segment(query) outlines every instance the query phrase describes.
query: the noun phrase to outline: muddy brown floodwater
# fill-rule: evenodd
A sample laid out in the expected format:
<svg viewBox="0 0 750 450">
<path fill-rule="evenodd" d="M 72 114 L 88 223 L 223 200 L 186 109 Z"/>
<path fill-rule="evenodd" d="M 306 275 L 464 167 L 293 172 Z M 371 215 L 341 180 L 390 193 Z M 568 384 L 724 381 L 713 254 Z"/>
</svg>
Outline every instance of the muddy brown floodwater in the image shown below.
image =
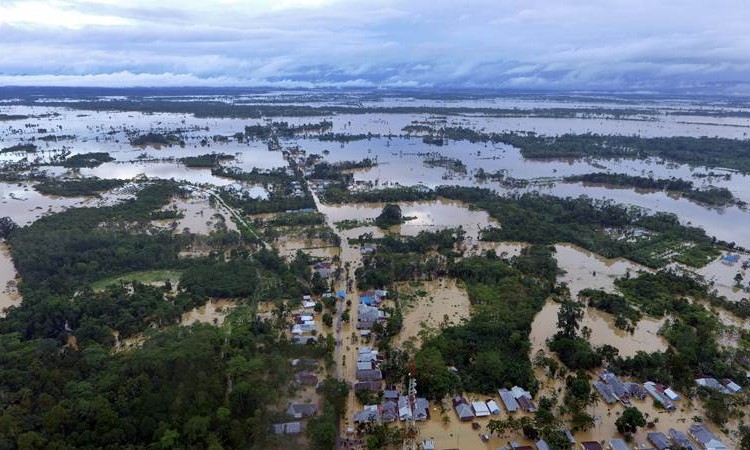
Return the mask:
<svg viewBox="0 0 750 450">
<path fill-rule="evenodd" d="M 411 299 L 408 304 L 404 306 L 404 327 L 397 337 L 396 342 L 399 347 L 407 341 L 412 340 L 418 345 L 418 336 L 420 331 L 424 329 L 436 329 L 441 323 L 456 324 L 463 319 L 468 319 L 470 315 L 470 303 L 467 291 L 453 280 L 436 281 L 413 284 L 409 283 L 403 283 L 398 286 L 400 296 L 404 298 L 404 294 Z M 418 295 L 420 290 L 425 295 Z"/>
<path fill-rule="evenodd" d="M 17 278 L 17 273 L 12 260 L 9 247 L 6 242 L 0 241 L 0 316 L 4 316 L 6 307 L 20 304 L 21 298 L 17 288 L 18 279 Z"/>
<path fill-rule="evenodd" d="M 205 305 L 196 308 L 183 314 L 181 322 L 181 325 L 189 326 L 196 322 L 217 325 L 221 325 L 228 314 L 236 305 L 233 301 L 222 299 L 213 299 L 208 301 Z"/>
</svg>

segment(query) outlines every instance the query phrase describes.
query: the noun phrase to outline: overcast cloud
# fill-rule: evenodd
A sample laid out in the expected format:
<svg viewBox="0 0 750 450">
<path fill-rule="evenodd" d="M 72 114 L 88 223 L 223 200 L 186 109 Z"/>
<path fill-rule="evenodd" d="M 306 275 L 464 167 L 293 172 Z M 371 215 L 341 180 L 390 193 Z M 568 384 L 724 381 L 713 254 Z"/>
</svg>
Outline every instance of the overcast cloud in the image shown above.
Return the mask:
<svg viewBox="0 0 750 450">
<path fill-rule="evenodd" d="M 750 8 L 745 0 L 227 0 L 171 0 L 149 1 L 99 0 L 81 1 L 59 0 L 0 1 L 0 85 L 183 86 L 376 87 L 454 86 L 458 87 L 645 90 L 694 86 L 750 84 Z"/>
</svg>

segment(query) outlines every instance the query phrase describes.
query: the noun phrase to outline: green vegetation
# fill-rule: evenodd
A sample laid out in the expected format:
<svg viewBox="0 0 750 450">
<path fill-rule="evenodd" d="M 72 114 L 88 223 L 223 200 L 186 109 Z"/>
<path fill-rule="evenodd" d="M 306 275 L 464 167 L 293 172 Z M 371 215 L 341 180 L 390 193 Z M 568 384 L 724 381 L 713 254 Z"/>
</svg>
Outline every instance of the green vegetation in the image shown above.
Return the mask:
<svg viewBox="0 0 750 450">
<path fill-rule="evenodd" d="M 498 387 L 520 385 L 535 392 L 537 387 L 528 353 L 530 349 L 529 336 L 534 315 L 540 310 L 553 288 L 558 271 L 552 248 L 543 246 L 531 246 L 524 249 L 521 254 L 509 261 L 499 259 L 491 255 L 467 258 L 450 265 L 449 274 L 466 284 L 473 309 L 471 319 L 459 325 L 444 327 L 437 334 L 427 337 L 415 357 L 420 391 L 430 398 L 440 398 L 458 391 L 485 393 L 495 392 Z M 449 371 L 448 366 L 457 368 L 456 374 Z"/>
<path fill-rule="evenodd" d="M 451 172 L 459 174 L 466 174 L 467 168 L 465 164 L 459 159 L 447 157 L 438 153 L 428 153 L 423 158 L 424 165 L 429 168 L 434 168 L 438 167 L 443 168 Z"/>
<path fill-rule="evenodd" d="M 640 311 L 632 307 L 622 295 L 608 293 L 602 290 L 588 289 L 584 289 L 578 293 L 579 298 L 587 302 L 588 306 L 595 308 L 613 315 L 615 326 L 624 330 L 633 331 L 637 323 L 641 318 L 642 315 Z"/>
<path fill-rule="evenodd" d="M 683 196 L 698 202 L 713 206 L 723 206 L 737 202 L 731 191 L 726 188 L 711 187 L 704 189 L 694 189 L 692 182 L 674 178 L 670 179 L 656 179 L 647 177 L 635 176 L 624 174 L 613 174 L 600 172 L 565 177 L 563 181 L 572 182 L 597 183 L 628 187 L 647 189 L 665 190 L 681 192 Z"/>
<path fill-rule="evenodd" d="M 158 133 L 150 132 L 130 139 L 130 144 L 133 146 L 155 146 L 153 147 L 179 145 L 184 146 L 185 142 L 178 134 L 170 133 Z"/>
<path fill-rule="evenodd" d="M 220 166 L 211 170 L 213 175 L 264 186 L 269 193 L 267 199 L 254 198 L 248 192 L 225 189 L 220 190 L 221 198 L 230 206 L 240 209 L 246 214 L 250 215 L 254 214 L 303 210 L 311 210 L 315 208 L 314 200 L 306 185 L 302 181 L 301 173 L 297 172 L 293 175 L 288 174 L 286 169 L 276 169 L 264 171 L 256 168 L 249 172 L 244 172 L 239 169 Z"/>
<path fill-rule="evenodd" d="M 29 153 L 33 153 L 37 151 L 38 147 L 34 144 L 18 144 L 11 146 L 0 149 L 0 154 L 5 153 L 13 153 L 18 152 Z"/>
<path fill-rule="evenodd" d="M 722 350 L 718 342 L 721 325 L 717 317 L 706 309 L 699 301 L 709 299 L 708 288 L 689 277 L 668 271 L 662 271 L 654 273 L 642 273 L 637 277 L 618 279 L 616 285 L 628 302 L 636 305 L 644 311 L 657 317 L 669 314 L 670 318 L 660 332 L 671 346 L 666 352 L 648 354 L 640 352 L 634 357 L 613 359 L 611 363 L 617 373 L 629 374 L 641 379 L 649 379 L 666 384 L 671 384 L 679 389 L 690 390 L 693 386 L 695 377 L 708 375 L 720 378 L 734 378 L 739 379 L 744 371 L 740 371 L 733 365 L 731 353 Z"/>
<path fill-rule="evenodd" d="M 415 201 L 430 200 L 437 198 L 434 192 L 429 189 L 420 187 L 402 187 L 386 188 L 362 191 L 352 191 L 346 186 L 339 186 L 331 184 L 321 193 L 321 200 L 327 203 L 390 202 Z"/>
<path fill-rule="evenodd" d="M 557 136 L 542 136 L 532 132 L 521 132 L 491 133 L 463 127 L 432 128 L 429 135 L 434 139 L 445 139 L 458 141 L 503 143 L 519 148 L 523 157 L 533 159 L 594 157 L 598 158 L 628 158 L 643 159 L 651 157 L 697 166 L 715 167 L 735 169 L 745 173 L 750 172 L 750 141 L 712 137 L 686 137 L 682 136 L 650 138 L 634 136 L 588 134 L 565 134 Z"/>
<path fill-rule="evenodd" d="M 180 280 L 181 271 L 173 270 L 149 270 L 147 271 L 134 272 L 104 279 L 95 282 L 91 284 L 91 288 L 95 291 L 99 291 L 111 285 L 136 282 L 146 284 L 160 283 L 165 281 L 176 282 Z"/>
<path fill-rule="evenodd" d="M 105 152 L 95 152 L 91 153 L 85 153 L 72 155 L 61 162 L 60 165 L 67 168 L 91 168 L 96 167 L 104 163 L 114 161 L 115 159 Z"/>
<path fill-rule="evenodd" d="M 310 133 L 323 133 L 331 129 L 333 125 L 332 121 L 324 120 L 317 123 L 308 123 L 297 125 L 291 125 L 287 122 L 276 122 L 266 125 L 253 125 L 245 126 L 244 135 L 249 139 L 254 139 L 265 140 L 274 137 L 290 138 L 298 135 Z"/>
<path fill-rule="evenodd" d="M 493 241 L 524 241 L 539 244 L 552 244 L 560 242 L 570 242 L 607 257 L 625 257 L 650 267 L 661 267 L 672 259 L 693 266 L 703 266 L 718 256 L 719 251 L 713 239 L 708 237 L 702 229 L 681 225 L 675 215 L 662 213 L 648 215 L 640 210 L 619 205 L 609 201 L 597 201 L 586 197 L 564 198 L 531 194 L 502 197 L 487 189 L 442 186 L 435 189 L 435 194 L 442 197 L 463 202 L 486 211 L 503 224 L 501 228 L 488 228 L 483 230 L 481 239 Z M 649 231 L 645 235 L 631 239 L 607 230 L 637 228 Z"/>
<path fill-rule="evenodd" d="M 396 204 L 390 203 L 384 206 L 381 212 L 375 220 L 375 223 L 379 228 L 386 229 L 390 228 L 392 226 L 401 224 L 405 221 L 400 206 Z"/>
<path fill-rule="evenodd" d="M 413 237 L 397 237 L 389 235 L 379 239 L 372 239 L 371 235 L 362 235 L 358 240 L 351 240 L 350 244 L 358 243 L 361 245 L 368 242 L 377 243 L 378 252 L 372 257 L 365 259 L 362 266 L 356 269 L 357 285 L 360 289 L 377 288 L 388 286 L 397 281 L 408 281 L 418 279 L 433 279 L 446 273 L 448 259 L 457 256 L 454 250 L 455 246 L 463 243 L 465 232 L 460 228 L 432 232 L 424 231 Z"/>
<path fill-rule="evenodd" d="M 235 159 L 235 157 L 231 155 L 220 153 L 213 153 L 196 156 L 193 156 L 180 158 L 180 162 L 187 167 L 196 168 L 212 168 L 217 166 L 224 161 L 231 161 Z"/>
<path fill-rule="evenodd" d="M 632 434 L 636 433 L 637 429 L 646 425 L 646 421 L 642 413 L 636 407 L 627 407 L 623 412 L 621 416 L 616 420 L 615 424 L 618 431 L 622 434 Z"/>
<path fill-rule="evenodd" d="M 85 179 L 67 180 L 61 180 L 51 179 L 35 184 L 33 188 L 42 194 L 69 197 L 93 196 L 98 194 L 121 186 L 125 184 L 125 180 L 90 178 L 83 178 Z"/>
</svg>

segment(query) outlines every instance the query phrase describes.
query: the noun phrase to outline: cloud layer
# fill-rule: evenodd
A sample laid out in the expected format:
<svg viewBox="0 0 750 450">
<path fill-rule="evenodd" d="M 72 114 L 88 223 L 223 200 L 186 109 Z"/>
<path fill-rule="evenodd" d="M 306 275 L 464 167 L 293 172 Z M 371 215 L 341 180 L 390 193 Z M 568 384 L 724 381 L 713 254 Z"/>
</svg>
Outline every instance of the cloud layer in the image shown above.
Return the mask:
<svg viewBox="0 0 750 450">
<path fill-rule="evenodd" d="M 222 0 L 208 1 L 30 0 L 0 0 L 0 85 L 177 86 L 257 86 L 308 87 L 321 86 L 394 87 L 447 86 L 493 88 L 649 90 L 750 82 L 750 10 L 743 0 L 462 0 Z"/>
</svg>

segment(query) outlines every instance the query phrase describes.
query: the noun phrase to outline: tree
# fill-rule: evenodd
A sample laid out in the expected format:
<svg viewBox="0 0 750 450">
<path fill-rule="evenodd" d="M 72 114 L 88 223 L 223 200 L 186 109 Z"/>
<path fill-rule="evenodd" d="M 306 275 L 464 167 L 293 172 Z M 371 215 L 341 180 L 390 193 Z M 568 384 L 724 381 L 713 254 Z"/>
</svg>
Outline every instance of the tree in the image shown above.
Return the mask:
<svg viewBox="0 0 750 450">
<path fill-rule="evenodd" d="M 403 223 L 403 218 L 402 211 L 399 205 L 390 203 L 384 206 L 379 216 L 375 220 L 376 225 L 381 228 L 385 229 L 391 226 Z"/>
<path fill-rule="evenodd" d="M 639 427 L 642 427 L 646 425 L 646 421 L 642 413 L 635 407 L 627 407 L 624 411 L 622 415 L 616 420 L 615 424 L 618 431 L 622 434 L 631 433 L 635 433 Z"/>
<path fill-rule="evenodd" d="M 1 218 L 0 219 L 0 239 L 5 239 L 9 237 L 12 232 L 18 228 L 18 226 L 10 217 L 6 216 Z"/>
<path fill-rule="evenodd" d="M 583 318 L 584 313 L 582 304 L 578 302 L 569 299 L 563 301 L 558 315 L 557 326 L 565 337 L 574 338 L 580 326 L 580 322 Z"/>
</svg>

